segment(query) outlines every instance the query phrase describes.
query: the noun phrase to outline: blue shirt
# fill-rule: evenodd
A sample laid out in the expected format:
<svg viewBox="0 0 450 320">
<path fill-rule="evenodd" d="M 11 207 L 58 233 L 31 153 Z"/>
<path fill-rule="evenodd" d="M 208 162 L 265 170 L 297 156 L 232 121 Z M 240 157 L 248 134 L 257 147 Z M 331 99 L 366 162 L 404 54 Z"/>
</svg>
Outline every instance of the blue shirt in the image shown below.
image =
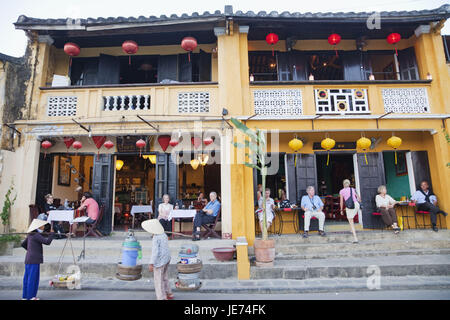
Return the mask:
<svg viewBox="0 0 450 320">
<path fill-rule="evenodd" d="M 211 202 L 211 201 L 207 203 L 208 204 L 204 207 L 204 211 L 206 209 L 210 209 L 214 212 L 212 212 L 212 216 L 217 216 L 220 210 L 221 206 L 220 202 L 216 199 L 215 201 Z"/>
<path fill-rule="evenodd" d="M 315 195 L 312 199 L 308 196 L 310 195 L 306 195 L 302 197 L 301 203 L 301 207 L 305 207 L 307 210 L 307 211 L 319 211 L 322 206 L 323 208 L 323 203 L 319 196 Z M 315 210 L 313 208 L 313 204 L 316 208 Z"/>
</svg>

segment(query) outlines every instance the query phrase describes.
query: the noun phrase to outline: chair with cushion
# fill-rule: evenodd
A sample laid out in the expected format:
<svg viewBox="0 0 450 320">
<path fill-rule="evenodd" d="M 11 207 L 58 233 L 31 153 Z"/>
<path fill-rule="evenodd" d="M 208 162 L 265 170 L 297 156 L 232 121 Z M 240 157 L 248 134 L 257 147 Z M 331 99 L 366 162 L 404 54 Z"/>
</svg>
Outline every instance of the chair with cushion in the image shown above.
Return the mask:
<svg viewBox="0 0 450 320">
<path fill-rule="evenodd" d="M 101 221 L 102 220 L 105 208 L 105 206 L 103 205 L 101 205 L 99 211 L 99 215 L 97 220 L 92 224 L 91 225 L 87 224 L 86 225 L 87 231 L 86 236 L 94 236 L 96 237 L 103 236 L 99 230 L 97 230 L 97 227 L 98 225 Z"/>
<path fill-rule="evenodd" d="M 222 211 L 219 211 L 213 223 L 205 224 L 202 225 L 202 227 L 206 229 L 206 230 L 203 235 L 202 238 L 205 239 L 211 236 L 212 237 L 221 238 L 221 237 L 215 230 L 216 225 L 219 220 L 220 220 L 221 212 Z"/>
<path fill-rule="evenodd" d="M 410 205 L 414 207 L 415 216 L 415 220 L 416 228 L 426 229 L 427 228 L 432 228 L 431 221 L 430 219 L 430 224 L 425 224 L 425 217 L 426 215 L 430 215 L 430 211 L 426 211 L 418 210 L 417 204 L 416 206 L 414 202 L 413 204 Z M 420 214 L 422 215 L 422 224 L 421 226 L 418 222 L 417 215 Z M 441 215 L 440 214 L 436 215 L 438 216 L 440 226 L 442 226 L 441 217 Z"/>
<path fill-rule="evenodd" d="M 372 216 L 376 217 L 380 217 L 381 220 L 382 214 L 379 212 L 372 212 Z M 383 221 L 381 228 L 382 232 L 385 228 L 387 228 L 384 223 Z"/>
</svg>

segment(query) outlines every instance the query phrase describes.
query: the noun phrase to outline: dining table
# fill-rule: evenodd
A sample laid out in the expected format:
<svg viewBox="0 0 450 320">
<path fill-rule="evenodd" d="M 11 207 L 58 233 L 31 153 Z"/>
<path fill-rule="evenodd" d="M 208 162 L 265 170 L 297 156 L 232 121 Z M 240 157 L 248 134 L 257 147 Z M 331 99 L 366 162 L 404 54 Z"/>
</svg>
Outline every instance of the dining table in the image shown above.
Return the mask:
<svg viewBox="0 0 450 320">
<path fill-rule="evenodd" d="M 174 209 L 170 211 L 168 218 L 168 220 L 172 222 L 172 230 L 173 232 L 174 228 L 175 219 L 182 219 L 180 218 L 188 219 L 192 219 L 192 221 L 193 221 L 197 212 L 197 210 L 193 209 Z M 181 230 L 181 222 L 180 225 L 180 233 L 182 233 Z M 173 239 L 173 233 L 170 238 Z"/>
<path fill-rule="evenodd" d="M 132 216 L 132 227 L 134 230 L 134 228 L 135 215 L 138 213 L 147 213 L 149 214 L 149 218 L 151 218 L 151 214 L 153 213 L 152 206 L 153 205 L 133 205 L 131 209 L 130 213 Z"/>
</svg>

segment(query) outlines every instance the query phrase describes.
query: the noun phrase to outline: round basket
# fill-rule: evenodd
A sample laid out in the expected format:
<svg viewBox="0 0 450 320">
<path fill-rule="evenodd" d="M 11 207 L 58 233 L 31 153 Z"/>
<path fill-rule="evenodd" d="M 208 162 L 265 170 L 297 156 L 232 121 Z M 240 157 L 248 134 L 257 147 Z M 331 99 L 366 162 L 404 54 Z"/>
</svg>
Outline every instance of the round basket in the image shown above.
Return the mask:
<svg viewBox="0 0 450 320">
<path fill-rule="evenodd" d="M 179 262 L 177 264 L 177 272 L 185 274 L 196 273 L 200 272 L 202 268 L 202 264 L 201 259 L 198 263 L 190 264 L 183 264 Z"/>
<path fill-rule="evenodd" d="M 70 284 L 73 286 L 75 286 L 75 281 L 74 279 L 70 280 L 60 280 L 59 277 L 56 277 L 51 280 L 51 286 L 55 287 L 53 288 L 58 288 L 67 289 L 69 284 Z"/>
<path fill-rule="evenodd" d="M 182 285 L 178 282 L 176 282 L 175 285 L 176 289 L 180 291 L 191 291 L 200 289 L 200 288 L 202 284 L 200 281 L 197 285 L 193 286 L 195 287 L 189 286 L 184 286 Z"/>
<path fill-rule="evenodd" d="M 142 271 L 142 265 L 138 265 L 130 267 L 128 266 L 124 266 L 119 262 L 117 266 L 117 273 L 121 275 L 141 275 Z"/>
<path fill-rule="evenodd" d="M 120 280 L 128 281 L 132 281 L 139 280 L 142 276 L 141 274 L 135 275 L 124 275 L 117 273 L 116 274 L 116 278 Z"/>
</svg>

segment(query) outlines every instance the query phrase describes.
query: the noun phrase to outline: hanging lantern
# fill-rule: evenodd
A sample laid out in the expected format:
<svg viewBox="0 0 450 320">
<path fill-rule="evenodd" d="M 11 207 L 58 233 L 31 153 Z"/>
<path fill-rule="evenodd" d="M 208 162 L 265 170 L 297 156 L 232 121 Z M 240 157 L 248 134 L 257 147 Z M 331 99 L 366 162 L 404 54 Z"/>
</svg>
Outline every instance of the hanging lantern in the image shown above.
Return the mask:
<svg viewBox="0 0 450 320">
<path fill-rule="evenodd" d="M 327 162 L 327 167 L 329 163 L 329 150 L 331 150 L 335 145 L 335 140 L 332 139 L 327 137 L 321 141 L 321 147 L 326 150 L 328 151 Z"/>
<path fill-rule="evenodd" d="M 397 150 L 400 146 L 402 142 L 402 139 L 398 137 L 393 135 L 393 136 L 388 139 L 387 142 L 388 146 L 392 147 L 395 151 L 395 163 L 397 166 L 397 157 L 396 148 Z"/>
<path fill-rule="evenodd" d="M 121 170 L 124 164 L 124 161 L 122 160 L 117 160 L 116 163 L 116 170 L 119 171 Z"/>
<path fill-rule="evenodd" d="M 363 150 L 364 151 L 364 155 L 366 164 L 367 166 L 368 163 L 365 150 L 366 151 L 371 145 L 371 140 L 365 137 L 361 137 L 361 138 L 357 140 L 357 148 L 359 148 Z"/>
<path fill-rule="evenodd" d="M 73 145 L 72 143 L 73 148 L 77 150 L 77 151 L 82 148 L 82 143 L 79 141 L 74 141 Z"/>
<path fill-rule="evenodd" d="M 149 160 L 152 164 L 156 164 L 156 154 L 152 154 L 151 156 L 150 154 L 148 158 Z"/>
<path fill-rule="evenodd" d="M 200 146 L 202 142 L 200 138 L 196 137 L 192 137 L 191 139 L 191 143 L 194 147 L 196 149 Z"/>
<path fill-rule="evenodd" d="M 181 42 L 181 46 L 184 50 L 188 51 L 188 59 L 190 63 L 190 52 L 194 51 L 196 49 L 197 45 L 197 41 L 195 38 L 191 37 L 184 37 Z"/>
<path fill-rule="evenodd" d="M 209 159 L 209 157 L 206 153 L 206 155 L 201 154 L 203 155 L 199 156 L 199 159 L 198 159 L 201 165 L 204 166 L 206 165 Z"/>
<path fill-rule="evenodd" d="M 335 32 L 328 37 L 328 41 L 331 45 L 335 46 L 340 43 L 341 39 L 341 36 Z M 335 48 L 336 56 L 338 56 L 338 53 L 336 47 Z"/>
<path fill-rule="evenodd" d="M 140 153 L 139 155 L 141 158 L 142 153 L 142 149 L 146 146 L 146 142 L 144 140 L 140 139 L 136 142 L 136 147 L 140 149 Z"/>
<path fill-rule="evenodd" d="M 273 45 L 275 45 L 279 40 L 279 38 L 277 34 L 273 33 L 269 33 L 266 37 L 266 42 L 270 45 L 272 46 L 272 56 L 274 56 L 274 52 Z"/>
<path fill-rule="evenodd" d="M 46 140 L 42 142 L 41 145 L 43 149 L 44 147 L 45 152 L 44 153 L 44 159 L 46 158 L 46 154 L 47 148 L 48 150 L 51 146 L 52 148 L 52 143 L 50 141 Z"/>
<path fill-rule="evenodd" d="M 390 33 L 387 37 L 386 39 L 388 43 L 394 45 L 401 40 L 401 35 L 398 33 Z M 395 46 L 395 51 L 397 56 L 398 56 L 397 49 Z"/>
<path fill-rule="evenodd" d="M 171 138 L 169 135 L 163 135 L 158 137 L 158 142 L 164 152 L 165 152 L 169 145 Z"/>
<path fill-rule="evenodd" d="M 97 157 L 97 161 L 99 158 L 99 151 L 102 146 L 105 142 L 106 140 L 106 136 L 93 136 L 92 139 L 94 142 L 98 150 Z"/>
<path fill-rule="evenodd" d="M 114 147 L 114 143 L 111 141 L 109 140 L 107 141 L 102 145 L 106 147 L 104 148 L 110 149 Z"/>
<path fill-rule="evenodd" d="M 174 147 L 178 145 L 179 143 L 179 141 L 175 139 L 171 139 L 169 142 L 169 145 L 172 147 Z"/>
<path fill-rule="evenodd" d="M 126 54 L 130 55 L 129 58 L 129 63 L 131 66 L 131 56 L 132 54 L 136 54 L 138 50 L 138 46 L 136 42 L 131 40 L 127 40 L 123 42 L 122 47 L 123 50 Z"/>
<path fill-rule="evenodd" d="M 203 143 L 207 146 L 213 143 L 215 141 L 210 137 L 205 138 L 203 139 Z"/>
<path fill-rule="evenodd" d="M 65 146 L 66 144 L 67 152 L 68 150 L 72 145 L 74 143 L 75 139 L 70 137 L 69 139 L 69 137 L 65 137 L 64 140 Z"/>
<path fill-rule="evenodd" d="M 78 45 L 74 43 L 70 42 L 69 42 L 64 45 L 64 52 L 68 55 L 70 56 L 69 62 L 69 66 L 73 65 L 72 64 L 72 57 L 77 56 L 80 54 L 80 49 Z"/>
<path fill-rule="evenodd" d="M 295 153 L 303 147 L 303 142 L 299 139 L 295 137 L 295 138 L 289 141 L 288 145 L 292 150 Z M 294 165 L 296 168 L 296 153 L 295 156 L 294 161 Z"/>
<path fill-rule="evenodd" d="M 195 170 L 197 169 L 200 163 L 201 162 L 197 159 L 194 159 L 190 161 L 191 167 Z"/>
</svg>

